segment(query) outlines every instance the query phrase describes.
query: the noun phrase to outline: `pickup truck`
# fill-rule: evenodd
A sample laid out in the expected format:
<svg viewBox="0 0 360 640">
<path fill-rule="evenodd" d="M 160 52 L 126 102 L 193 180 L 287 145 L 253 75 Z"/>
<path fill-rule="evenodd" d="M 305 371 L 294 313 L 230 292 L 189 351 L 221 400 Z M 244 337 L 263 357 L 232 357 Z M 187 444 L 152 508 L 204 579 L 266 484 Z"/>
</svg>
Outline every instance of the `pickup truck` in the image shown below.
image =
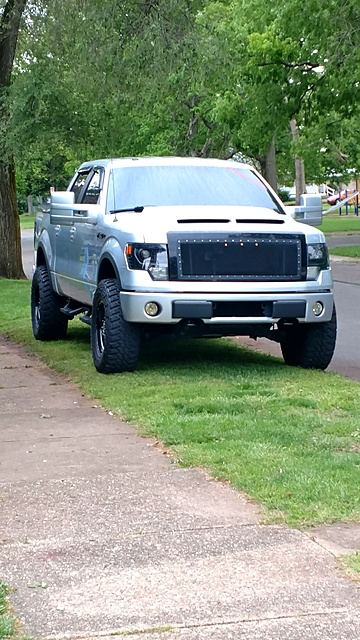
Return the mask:
<svg viewBox="0 0 360 640">
<path fill-rule="evenodd" d="M 280 343 L 285 363 L 295 366 L 325 369 L 331 361 L 336 341 L 336 315 L 328 253 L 323 233 L 305 222 L 321 224 L 321 200 L 314 196 L 303 196 L 300 206 L 289 212 L 275 193 L 253 167 L 233 161 L 192 158 L 129 158 L 97 160 L 83 163 L 73 177 L 66 191 L 53 191 L 48 205 L 37 214 L 34 230 L 34 273 L 32 282 L 31 305 L 33 334 L 37 340 L 60 340 L 66 337 L 68 322 L 77 315 L 90 326 L 92 358 L 97 371 L 107 373 L 133 371 L 137 365 L 142 337 L 182 336 L 205 337 L 236 336 L 265 337 Z"/>
</svg>

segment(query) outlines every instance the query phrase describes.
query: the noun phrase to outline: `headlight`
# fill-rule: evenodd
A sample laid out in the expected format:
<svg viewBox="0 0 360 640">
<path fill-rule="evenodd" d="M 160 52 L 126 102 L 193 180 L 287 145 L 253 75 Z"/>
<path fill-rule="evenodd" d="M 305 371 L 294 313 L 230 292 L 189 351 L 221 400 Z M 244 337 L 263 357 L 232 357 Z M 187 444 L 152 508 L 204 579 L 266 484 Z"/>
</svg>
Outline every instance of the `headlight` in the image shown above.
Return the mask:
<svg viewBox="0 0 360 640">
<path fill-rule="evenodd" d="M 316 280 L 321 270 L 329 269 L 329 258 L 328 251 L 327 247 L 325 243 L 316 243 L 307 245 L 307 280 Z"/>
<path fill-rule="evenodd" d="M 153 280 L 168 280 L 168 263 L 167 246 L 162 244 L 128 243 L 125 248 L 125 255 L 127 263 L 129 269 L 134 270 L 146 270 Z"/>
</svg>

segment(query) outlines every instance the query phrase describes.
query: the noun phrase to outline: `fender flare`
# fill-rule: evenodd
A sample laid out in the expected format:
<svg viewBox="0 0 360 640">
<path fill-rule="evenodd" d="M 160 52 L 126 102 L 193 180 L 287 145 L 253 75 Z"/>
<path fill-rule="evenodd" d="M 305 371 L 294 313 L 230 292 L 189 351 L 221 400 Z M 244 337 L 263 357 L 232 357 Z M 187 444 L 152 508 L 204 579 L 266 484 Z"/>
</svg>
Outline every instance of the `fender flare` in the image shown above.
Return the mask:
<svg viewBox="0 0 360 640">
<path fill-rule="evenodd" d="M 114 270 L 116 277 L 116 279 L 121 289 L 121 281 L 118 264 L 115 260 L 113 255 L 107 251 L 106 250 L 103 254 L 102 252 L 99 262 L 97 274 L 97 285 L 99 284 L 100 280 L 99 275 L 101 271 L 101 267 L 104 261 L 106 260 L 110 262 Z"/>
</svg>

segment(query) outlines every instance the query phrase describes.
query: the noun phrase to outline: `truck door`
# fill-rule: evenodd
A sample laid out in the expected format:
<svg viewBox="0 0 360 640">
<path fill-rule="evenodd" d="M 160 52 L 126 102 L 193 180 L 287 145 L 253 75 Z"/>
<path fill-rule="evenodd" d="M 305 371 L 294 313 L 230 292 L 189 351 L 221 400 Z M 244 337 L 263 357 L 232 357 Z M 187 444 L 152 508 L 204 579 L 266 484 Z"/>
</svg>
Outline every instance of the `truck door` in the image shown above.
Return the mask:
<svg viewBox="0 0 360 640">
<path fill-rule="evenodd" d="M 73 285 L 72 260 L 72 244 L 74 237 L 75 230 L 74 223 L 74 206 L 80 199 L 91 169 L 87 170 L 77 174 L 69 192 L 54 192 L 51 201 L 51 224 L 53 228 L 53 236 L 55 240 L 53 266 L 58 287 L 63 295 L 73 297 Z"/>
<path fill-rule="evenodd" d="M 85 304 L 91 304 L 96 285 L 97 266 L 102 243 L 103 234 L 99 231 L 98 221 L 101 208 L 103 173 L 103 169 L 94 167 L 91 172 L 82 191 L 78 206 L 74 208 L 74 230 L 71 243 L 71 267 L 74 279 L 73 286 L 77 290 L 74 296 L 79 301 Z"/>
</svg>

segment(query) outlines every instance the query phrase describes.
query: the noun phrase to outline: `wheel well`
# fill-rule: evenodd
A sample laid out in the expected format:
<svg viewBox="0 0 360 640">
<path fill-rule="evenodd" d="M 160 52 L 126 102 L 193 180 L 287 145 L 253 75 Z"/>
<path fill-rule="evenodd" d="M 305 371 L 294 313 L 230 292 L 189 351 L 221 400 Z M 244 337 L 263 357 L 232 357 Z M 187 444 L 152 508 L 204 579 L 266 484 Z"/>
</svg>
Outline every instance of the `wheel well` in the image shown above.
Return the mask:
<svg viewBox="0 0 360 640">
<path fill-rule="evenodd" d="M 47 264 L 44 251 L 43 251 L 42 247 L 39 247 L 37 251 L 36 261 L 36 265 L 37 267 L 42 266 L 47 266 Z"/>
<path fill-rule="evenodd" d="M 109 259 L 105 258 L 101 262 L 98 274 L 98 284 L 101 280 L 108 279 L 114 279 L 118 281 L 119 281 L 118 275 L 112 263 Z"/>
</svg>

